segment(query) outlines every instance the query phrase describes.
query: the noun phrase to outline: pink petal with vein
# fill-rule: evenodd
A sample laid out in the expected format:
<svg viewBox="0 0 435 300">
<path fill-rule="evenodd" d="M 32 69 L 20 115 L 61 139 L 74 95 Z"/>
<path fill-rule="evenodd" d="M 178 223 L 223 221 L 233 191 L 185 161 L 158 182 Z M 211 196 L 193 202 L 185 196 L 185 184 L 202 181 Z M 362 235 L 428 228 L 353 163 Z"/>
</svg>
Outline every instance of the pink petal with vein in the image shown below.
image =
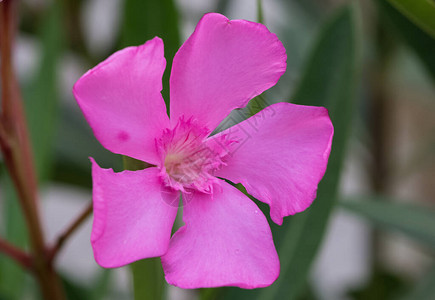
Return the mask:
<svg viewBox="0 0 435 300">
<path fill-rule="evenodd" d="M 171 108 L 171 120 L 177 122 L 179 117 L 183 115 L 187 118 L 194 116 L 200 123 L 211 131 L 234 109 L 246 106 L 249 100 L 276 84 L 286 68 L 286 55 L 284 47 L 275 34 L 271 33 L 264 25 L 243 20 L 228 20 L 225 16 L 215 13 L 208 13 L 200 20 L 195 31 L 179 50 L 174 59 L 170 80 Z"/>
<path fill-rule="evenodd" d="M 270 228 L 265 217 L 257 206 L 245 195 L 224 181 L 215 186 L 213 195 L 197 192 L 185 206 L 183 219 L 186 224 L 175 233 L 171 240 L 168 252 L 162 257 L 162 261 L 166 279 L 169 283 L 182 288 L 193 288 L 227 286 L 236 286 L 244 288 L 255 288 L 268 286 L 274 282 L 279 274 L 279 260 L 273 242 Z"/>
<path fill-rule="evenodd" d="M 274 222 L 281 225 L 283 217 L 303 211 L 308 207 L 316 197 L 317 187 L 325 172 L 331 148 L 333 133 L 333 127 L 326 108 L 320 107 L 314 107 L 298 105 L 287 103 L 278 103 L 272 105 L 250 118 L 226 130 L 214 137 L 210 138 L 210 143 L 214 143 L 219 136 L 226 135 L 230 139 L 238 140 L 238 143 L 231 144 L 228 148 L 229 155 L 226 161 L 226 166 L 216 172 L 216 176 L 223 177 L 235 183 L 242 183 L 249 193 L 259 200 L 269 204 L 271 217 Z"/>
<path fill-rule="evenodd" d="M 91 237 L 91 242 L 94 252 L 95 259 L 99 265 L 106 268 L 119 267 L 144 258 L 162 256 L 167 250 L 173 224 L 177 212 L 177 208 L 168 204 L 164 198 L 167 190 L 162 189 L 158 175 L 159 171 L 156 167 L 138 171 L 124 171 L 120 173 L 114 173 L 112 169 L 101 169 L 92 158 L 94 220 Z"/>
<path fill-rule="evenodd" d="M 162 76 L 166 64 L 163 54 L 163 43 L 161 39 L 155 38 L 138 47 L 129 47 L 117 52 L 82 76 L 75 85 L 73 91 L 79 105 L 93 130 L 96 137 L 104 147 L 115 153 L 126 155 L 154 164 L 158 162 L 154 138 L 160 135 L 163 129 L 169 127 L 169 121 L 163 99 L 160 92 L 162 88 Z"/>
</svg>

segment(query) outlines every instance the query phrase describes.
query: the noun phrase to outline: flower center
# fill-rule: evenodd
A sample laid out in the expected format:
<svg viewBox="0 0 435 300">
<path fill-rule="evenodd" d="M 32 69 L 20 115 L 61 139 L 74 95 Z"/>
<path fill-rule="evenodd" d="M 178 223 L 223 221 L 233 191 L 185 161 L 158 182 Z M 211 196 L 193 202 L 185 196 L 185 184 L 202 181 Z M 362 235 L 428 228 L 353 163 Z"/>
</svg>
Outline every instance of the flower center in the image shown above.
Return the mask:
<svg viewBox="0 0 435 300">
<path fill-rule="evenodd" d="M 161 138 L 157 140 L 157 144 L 162 161 L 161 166 L 161 177 L 166 185 L 174 189 L 187 192 L 192 189 L 207 193 L 212 193 L 213 183 L 217 180 L 213 173 L 225 164 L 222 159 L 228 154 L 227 147 L 229 143 L 225 138 L 221 138 L 218 143 L 211 143 L 206 140 L 209 132 L 206 128 L 199 126 L 194 120 L 190 119 L 186 121 L 182 116 L 176 126 L 172 129 L 166 129 L 163 133 Z"/>
</svg>

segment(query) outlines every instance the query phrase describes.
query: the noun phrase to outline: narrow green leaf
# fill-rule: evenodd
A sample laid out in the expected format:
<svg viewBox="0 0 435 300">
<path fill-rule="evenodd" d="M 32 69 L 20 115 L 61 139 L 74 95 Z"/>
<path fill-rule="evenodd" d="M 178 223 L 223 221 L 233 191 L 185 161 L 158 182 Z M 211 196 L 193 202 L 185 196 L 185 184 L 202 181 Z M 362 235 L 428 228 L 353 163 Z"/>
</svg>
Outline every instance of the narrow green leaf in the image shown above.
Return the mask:
<svg viewBox="0 0 435 300">
<path fill-rule="evenodd" d="M 133 171 L 145 169 L 148 165 L 147 163 L 133 158 L 127 156 L 123 156 L 123 163 L 124 169 Z"/>
<path fill-rule="evenodd" d="M 414 50 L 423 63 L 423 65 L 431 75 L 434 80 L 435 78 L 435 38 L 424 31 L 411 22 L 388 2 L 385 0 L 376 0 L 382 17 L 388 20 L 393 30 L 407 43 L 410 48 Z M 420 0 L 415 0 L 415 2 L 420 2 Z"/>
<path fill-rule="evenodd" d="M 128 46 L 141 44 L 157 35 L 163 39 L 165 47 L 165 56 L 167 63 L 165 72 L 163 78 L 163 89 L 162 93 L 169 112 L 169 76 L 172 64 L 173 58 L 180 45 L 180 34 L 178 24 L 178 13 L 175 4 L 173 0 L 164 0 L 160 1 L 148 0 L 126 0 L 124 8 L 124 16 L 122 32 L 122 46 Z M 159 259 L 147 259 L 131 264 L 135 299 L 162 299 L 164 290 L 164 279 L 161 264 Z M 143 166 L 129 158 L 124 158 L 124 168 L 131 169 L 143 168 Z"/>
<path fill-rule="evenodd" d="M 146 299 L 154 300 L 163 299 L 164 291 L 165 284 L 163 271 L 161 263 L 160 258 L 150 258 L 135 262 L 130 265 L 132 271 L 133 277 L 134 299 L 137 300 L 148 300 Z"/>
<path fill-rule="evenodd" d="M 220 297 L 223 295 L 225 295 L 225 288 L 201 288 L 203 289 L 199 289 L 199 300 L 211 300 L 224 299 Z"/>
<path fill-rule="evenodd" d="M 264 20 L 263 5 L 262 0 L 257 0 L 257 22 L 260 23 L 264 24 Z"/>
<path fill-rule="evenodd" d="M 27 243 L 27 232 L 24 219 L 21 210 L 16 193 L 15 193 L 11 179 L 7 174 L 3 174 L 1 182 L 2 187 L 2 196 L 4 200 L 3 205 L 3 213 L 1 217 L 4 225 L 5 231 L 2 235 L 13 244 L 21 248 L 25 247 Z M 21 299 L 23 294 L 22 283 L 25 278 L 24 270 L 8 257 L 0 254 L 0 293 L 6 296 L 4 298 L 15 299 Z"/>
<path fill-rule="evenodd" d="M 299 104 L 325 106 L 329 111 L 335 131 L 332 149 L 326 174 L 319 186 L 317 197 L 312 206 L 305 212 L 286 219 L 283 227 L 273 230 L 281 262 L 281 274 L 277 281 L 271 286 L 262 290 L 259 299 L 295 299 L 299 297 L 305 286 L 308 273 L 321 244 L 330 214 L 334 206 L 348 138 L 351 126 L 355 103 L 355 91 L 358 72 L 357 63 L 357 35 L 355 8 L 351 4 L 339 10 L 324 26 L 311 53 L 300 83 L 292 99 Z"/>
<path fill-rule="evenodd" d="M 110 269 L 103 269 L 100 274 L 97 278 L 95 283 L 93 286 L 90 299 L 91 298 L 93 300 L 97 300 L 106 299 L 108 294 L 110 290 L 110 286 L 112 275 L 111 277 L 112 274 Z"/>
<path fill-rule="evenodd" d="M 162 94 L 169 109 L 169 76 L 173 58 L 180 45 L 180 33 L 178 23 L 178 14 L 174 0 L 162 0 L 158 1 L 152 0 L 126 0 L 124 7 L 124 16 L 121 41 L 122 47 L 142 44 L 153 37 L 158 36 L 163 39 L 165 48 L 166 68 L 163 78 L 163 90 Z"/>
<path fill-rule="evenodd" d="M 411 292 L 400 299 L 403 300 L 431 300 L 435 299 L 435 266 L 432 266 L 432 267 L 420 280 L 415 286 Z"/>
<path fill-rule="evenodd" d="M 68 299 L 73 299 L 90 300 L 92 299 L 89 292 L 89 289 L 78 284 L 73 281 L 66 276 L 61 274 L 61 278 L 62 282 L 66 295 Z"/>
<path fill-rule="evenodd" d="M 90 164 L 88 157 L 93 157 L 101 166 L 108 167 L 113 167 L 114 170 L 118 171 L 122 170 L 122 162 L 118 160 L 114 160 L 114 154 L 103 147 L 94 136 L 91 129 L 82 115 L 68 107 L 61 107 L 58 134 L 55 142 L 55 161 L 52 179 L 61 182 L 89 188 L 91 187 L 91 171 Z"/>
<path fill-rule="evenodd" d="M 216 7 L 214 11 L 218 13 L 225 14 L 226 14 L 230 3 L 230 0 L 217 0 Z"/>
<path fill-rule="evenodd" d="M 262 93 L 251 100 L 248 104 L 247 109 L 249 116 L 253 116 L 259 112 L 267 106 L 267 102 L 265 99 L 265 93 Z M 262 0 L 257 0 L 257 22 L 260 23 L 264 24 L 264 20 L 263 7 Z"/>
<path fill-rule="evenodd" d="M 431 0 L 388 0 L 391 4 L 395 6 L 400 12 L 426 32 L 434 38 L 435 38 L 435 3 Z"/>
<path fill-rule="evenodd" d="M 71 278 L 64 274 L 60 274 L 62 282 L 67 298 L 67 299 L 94 300 L 100 300 L 107 299 L 107 292 L 108 292 L 111 275 L 111 270 L 107 269 L 103 269 L 97 277 L 93 281 L 92 285 L 84 285 L 75 281 L 74 278 Z M 43 300 L 41 296 L 41 300 Z"/>
<path fill-rule="evenodd" d="M 359 199 L 362 201 L 344 201 L 340 202 L 341 206 L 357 214 L 367 218 L 385 229 L 389 229 L 401 232 L 413 239 L 434 249 L 435 249 L 435 209 L 430 209 L 409 204 L 393 202 L 393 200 L 389 200 L 382 197 L 371 196 L 366 199 Z"/>
</svg>

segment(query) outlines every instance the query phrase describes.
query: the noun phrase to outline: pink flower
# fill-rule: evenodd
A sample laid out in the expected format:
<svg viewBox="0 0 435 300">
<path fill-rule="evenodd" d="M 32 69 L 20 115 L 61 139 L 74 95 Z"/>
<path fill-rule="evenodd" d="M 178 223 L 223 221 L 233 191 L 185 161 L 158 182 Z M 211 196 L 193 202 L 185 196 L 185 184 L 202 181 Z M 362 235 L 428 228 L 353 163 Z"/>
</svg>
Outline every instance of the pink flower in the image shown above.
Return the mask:
<svg viewBox="0 0 435 300">
<path fill-rule="evenodd" d="M 305 210 L 316 197 L 317 186 L 324 174 L 330 152 L 333 128 L 326 109 L 283 103 L 273 104 L 256 115 L 216 135 L 209 135 L 233 109 L 245 107 L 249 100 L 276 84 L 286 68 L 286 52 L 280 41 L 263 25 L 243 20 L 229 20 L 220 14 L 209 13 L 200 20 L 195 31 L 179 50 L 174 58 L 170 81 L 170 120 L 167 115 L 161 92 L 165 63 L 162 40 L 157 37 L 138 47 L 129 47 L 117 52 L 81 77 L 74 87 L 74 94 L 97 139 L 110 151 L 144 161 L 154 166 L 143 170 L 114 173 L 112 169 L 102 169 L 92 159 L 94 218 L 91 241 L 96 261 L 103 267 L 119 267 L 140 259 L 161 256 L 166 279 L 171 284 L 184 288 L 235 286 L 246 288 L 265 287 L 274 282 L 279 274 L 279 261 L 267 220 L 253 201 L 221 178 L 243 185 L 252 196 L 270 205 L 270 216 L 275 223 L 282 224 L 283 217 Z M 185 200 L 183 219 L 185 223 L 171 238 L 171 231 L 178 209 L 167 200 L 176 199 L 181 192 Z"/>
</svg>

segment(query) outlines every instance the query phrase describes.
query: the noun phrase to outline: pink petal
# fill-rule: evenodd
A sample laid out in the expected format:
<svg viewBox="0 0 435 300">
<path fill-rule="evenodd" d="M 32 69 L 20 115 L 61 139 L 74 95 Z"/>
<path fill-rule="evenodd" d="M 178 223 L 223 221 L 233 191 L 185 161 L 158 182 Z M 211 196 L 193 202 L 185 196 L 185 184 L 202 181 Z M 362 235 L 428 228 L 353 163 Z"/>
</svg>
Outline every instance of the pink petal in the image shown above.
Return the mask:
<svg viewBox="0 0 435 300">
<path fill-rule="evenodd" d="M 162 258 L 163 267 L 166 279 L 170 284 L 183 288 L 193 288 L 227 286 L 236 286 L 244 288 L 251 288 L 264 287 L 273 283 L 279 275 L 279 260 L 273 242 L 270 228 L 264 215 L 252 201 L 237 189 L 222 181 L 220 185 L 216 185 L 213 195 L 198 192 L 191 197 L 185 207 L 183 219 L 186 225 L 179 229 L 172 238 L 168 251 Z"/>
<path fill-rule="evenodd" d="M 177 213 L 177 208 L 167 203 L 165 197 L 165 191 L 161 186 L 157 168 L 150 168 L 138 171 L 124 171 L 120 173 L 114 173 L 112 169 L 101 169 L 92 158 L 92 165 L 94 218 L 91 239 L 95 259 L 99 265 L 106 268 L 119 267 L 140 259 L 159 256 L 163 255 L 167 250 L 171 234 L 171 230 Z"/>
<path fill-rule="evenodd" d="M 270 214 L 273 221 L 281 226 L 284 217 L 303 211 L 308 207 L 316 197 L 317 187 L 325 172 L 331 148 L 333 133 L 333 127 L 326 109 L 321 107 L 313 107 L 283 103 L 278 103 L 268 107 L 252 117 L 234 126 L 211 138 L 209 143 L 218 141 L 217 136 L 227 135 L 227 138 L 238 140 L 238 143 L 234 143 L 229 146 L 226 166 L 216 172 L 216 176 L 223 177 L 235 183 L 242 183 L 249 193 L 259 200 L 269 204 L 271 208 Z"/>
<path fill-rule="evenodd" d="M 169 127 L 169 121 L 163 99 L 160 92 L 162 88 L 162 77 L 166 64 L 163 54 L 163 41 L 157 37 L 138 47 L 129 47 L 117 52 L 82 76 L 75 85 L 73 91 L 79 105 L 93 130 L 96 137 L 104 147 L 113 152 L 129 156 L 155 164 L 158 162 L 155 146 L 155 137 L 160 135 L 163 129 Z"/>
<path fill-rule="evenodd" d="M 246 106 L 248 101 L 276 84 L 286 68 L 286 55 L 284 47 L 275 34 L 271 33 L 264 25 L 243 20 L 228 20 L 225 16 L 215 13 L 208 13 L 200 20 L 195 31 L 179 50 L 175 56 L 170 79 L 171 119 L 175 123 L 182 114 L 188 119 L 192 116 L 211 131 L 234 109 Z"/>
</svg>

